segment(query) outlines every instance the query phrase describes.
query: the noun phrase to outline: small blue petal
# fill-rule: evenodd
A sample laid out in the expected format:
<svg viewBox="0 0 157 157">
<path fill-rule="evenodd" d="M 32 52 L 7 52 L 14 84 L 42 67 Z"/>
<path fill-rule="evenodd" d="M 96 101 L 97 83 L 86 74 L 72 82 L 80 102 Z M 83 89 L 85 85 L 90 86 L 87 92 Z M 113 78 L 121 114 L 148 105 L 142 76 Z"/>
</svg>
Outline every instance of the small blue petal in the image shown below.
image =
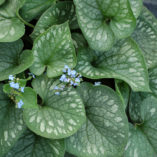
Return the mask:
<svg viewBox="0 0 157 157">
<path fill-rule="evenodd" d="M 20 100 L 17 104 L 19 109 L 20 108 L 24 105 L 22 104 L 24 104 L 22 100 Z"/>
<path fill-rule="evenodd" d="M 60 92 L 55 92 L 55 95 L 60 95 Z"/>
<path fill-rule="evenodd" d="M 26 87 L 21 87 L 21 92 L 24 93 L 24 88 Z"/>
<path fill-rule="evenodd" d="M 78 86 L 78 83 L 75 83 L 72 85 L 77 86 Z"/>
<path fill-rule="evenodd" d="M 13 81 L 15 77 L 13 75 L 9 75 L 9 80 L 12 80 Z"/>
<path fill-rule="evenodd" d="M 76 77 L 77 72 L 74 70 L 72 70 L 71 73 L 71 77 Z"/>
<path fill-rule="evenodd" d="M 95 82 L 94 85 L 97 86 L 101 85 L 101 82 Z"/>
<path fill-rule="evenodd" d="M 57 90 L 60 88 L 57 86 L 56 85 L 54 89 Z"/>
<path fill-rule="evenodd" d="M 19 89 L 19 83 L 15 83 L 14 86 L 15 89 Z"/>
<path fill-rule="evenodd" d="M 77 78 L 76 77 L 75 82 L 79 82 L 78 83 L 81 81 L 79 80 L 81 79 Z"/>
<path fill-rule="evenodd" d="M 71 69 L 68 69 L 68 74 L 70 77 L 71 73 Z"/>
<path fill-rule="evenodd" d="M 70 85 L 74 85 L 74 83 L 71 79 L 70 84 Z"/>
</svg>

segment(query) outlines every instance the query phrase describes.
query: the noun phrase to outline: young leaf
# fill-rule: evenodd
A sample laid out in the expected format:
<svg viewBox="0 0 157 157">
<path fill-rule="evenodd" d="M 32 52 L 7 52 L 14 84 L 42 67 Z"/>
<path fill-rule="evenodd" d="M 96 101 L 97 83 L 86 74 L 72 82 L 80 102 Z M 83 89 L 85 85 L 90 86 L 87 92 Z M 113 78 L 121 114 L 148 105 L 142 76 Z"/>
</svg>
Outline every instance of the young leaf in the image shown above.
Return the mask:
<svg viewBox="0 0 157 157">
<path fill-rule="evenodd" d="M 25 31 L 25 29 L 24 24 L 20 21 L 16 15 L 16 11 L 21 7 L 21 3 L 24 4 L 20 1 L 16 0 L 8 0 L 1 6 L 0 7 L 0 42 L 12 42 L 17 40 L 23 36 Z"/>
<path fill-rule="evenodd" d="M 91 50 L 92 49 L 83 49 L 79 51 L 78 56 L 78 61 L 77 66 L 76 68 L 78 72 L 82 74 L 82 76 L 93 79 L 108 78 L 114 78 L 122 80 L 128 83 L 134 91 L 150 91 L 149 88 L 148 73 L 145 62 L 144 58 L 141 51 L 134 41 L 129 38 L 125 40 L 121 40 L 118 42 L 116 44 L 111 50 L 100 54 L 99 52 Z"/>
<path fill-rule="evenodd" d="M 124 82 L 119 80 L 115 80 L 115 83 L 116 91 L 120 98 L 123 104 L 125 110 L 128 104 L 130 93 L 130 89 L 128 85 L 129 84 L 127 84 Z"/>
<path fill-rule="evenodd" d="M 18 103 L 21 99 L 23 103 L 24 103 L 22 107 L 23 108 L 25 109 L 30 108 L 34 108 L 32 109 L 37 108 L 35 109 L 39 108 L 37 106 L 37 95 L 35 91 L 31 88 L 29 87 L 25 87 L 24 89 L 24 93 L 20 93 L 20 95 L 16 96 L 16 99 Z"/>
<path fill-rule="evenodd" d="M 46 67 L 47 69 L 47 76 L 50 77 L 54 77 L 58 76 L 62 74 L 62 71 L 65 65 L 67 65 L 71 68 L 73 68 L 76 64 L 76 56 L 75 51 L 71 37 L 71 34 L 69 28 L 68 23 L 66 23 L 59 25 L 55 25 L 49 28 L 46 32 L 42 34 L 36 39 L 34 43 L 33 50 L 35 60 L 34 63 L 30 69 L 32 73 L 33 73 L 36 75 L 41 75 L 45 70 Z"/>
<path fill-rule="evenodd" d="M 157 65 L 157 31 L 157 22 L 156 18 L 152 15 L 152 13 L 147 10 L 149 9 L 143 8 L 142 12 L 140 16 L 137 21 L 137 26 L 133 34 L 132 35 L 133 39 L 135 40 L 142 50 L 144 54 L 148 68 L 152 68 L 153 66 Z"/>
<path fill-rule="evenodd" d="M 127 141 L 128 129 L 128 124 L 127 120 L 121 101 L 114 91 L 108 87 L 104 86 L 94 86 L 88 83 L 82 83 L 78 90 L 84 102 L 86 109 L 87 118 L 86 122 L 77 133 L 70 137 L 66 139 L 66 147 L 67 151 L 77 156 L 88 157 L 99 157 L 118 156 L 122 155 L 123 152 Z"/>
<path fill-rule="evenodd" d="M 131 8 L 135 17 L 136 17 L 137 19 L 140 14 L 142 10 L 143 6 L 143 0 L 129 0 L 131 5 Z"/>
<path fill-rule="evenodd" d="M 78 22 L 83 33 L 89 44 L 92 49 L 100 51 L 104 51 L 108 50 L 113 46 L 115 39 L 121 39 L 130 36 L 134 29 L 136 25 L 136 20 L 134 16 L 130 7 L 130 4 L 128 0 L 122 0 L 124 1 L 117 0 L 113 1 L 111 0 L 105 1 L 107 0 L 74 0 L 74 4 L 75 3 Z"/>
<path fill-rule="evenodd" d="M 37 23 L 32 34 L 31 35 L 32 38 L 34 39 L 42 33 L 47 29 L 53 25 L 57 24 L 61 24 L 69 20 L 69 24 L 70 28 L 74 29 L 78 28 L 77 22 L 76 20 L 75 9 L 73 3 L 74 2 L 67 1 L 69 2 L 65 1 L 63 2 L 59 2 L 51 7 L 47 10 L 44 13 L 40 18 Z"/>
<path fill-rule="evenodd" d="M 153 95 L 147 94 L 143 94 L 145 95 L 138 93 L 133 93 L 130 100 L 131 100 L 130 105 L 131 106 L 130 115 L 132 120 L 135 124 L 135 128 L 134 129 L 131 125 L 130 132 L 131 133 L 130 135 L 128 143 L 126 147 L 126 151 L 125 152 L 124 157 L 132 157 L 133 154 L 137 156 L 138 157 L 148 157 L 148 153 L 152 157 L 157 155 L 157 142 L 156 144 L 157 136 L 157 123 L 155 122 L 157 118 L 157 97 L 156 99 Z M 131 111 L 135 110 L 134 111 L 134 112 Z"/>
<path fill-rule="evenodd" d="M 55 95 L 54 87 L 56 86 L 55 80 L 51 79 L 49 79 L 44 75 L 45 76 L 41 76 L 33 81 L 32 85 L 35 90 L 39 95 L 42 99 L 42 103 L 41 106 L 38 106 L 38 109 L 24 109 L 24 120 L 27 125 L 32 131 L 41 136 L 48 138 L 58 139 L 63 138 L 70 136 L 76 132 L 81 126 L 84 122 L 86 117 L 85 116 L 85 112 L 83 103 L 81 99 L 75 90 L 69 87 L 69 88 L 64 90 L 60 92 L 60 95 Z"/>
<path fill-rule="evenodd" d="M 157 97 L 157 67 L 155 67 L 149 70 L 149 76 L 150 88 L 155 96 Z"/>
<path fill-rule="evenodd" d="M 4 157 L 64 157 L 65 148 L 64 147 L 64 141 L 62 140 L 57 140 L 47 139 L 39 136 L 35 134 L 28 130 L 27 130 L 18 141 L 15 145 Z"/>
<path fill-rule="evenodd" d="M 86 47 L 88 46 L 87 42 L 84 38 L 82 34 L 76 33 L 72 33 L 72 37 L 75 48 L 77 49 L 81 48 Z"/>
<path fill-rule="evenodd" d="M 54 3 L 55 3 L 56 0 L 26 0 L 26 2 L 22 8 L 21 7 L 20 13 L 24 20 L 27 20 L 25 21 L 29 22 L 34 19 L 38 17 L 40 17 L 40 15 Z"/>
<path fill-rule="evenodd" d="M 2 156 L 13 146 L 24 131 L 26 127 L 25 126 L 23 121 L 22 112 L 21 110 L 15 108 L 15 105 L 3 91 L 3 84 L 0 84 L 0 123 L 1 127 L 0 132 L 0 156 Z"/>
<path fill-rule="evenodd" d="M 33 55 L 31 51 L 30 50 L 26 50 L 21 53 L 21 52 L 23 48 L 23 44 L 22 40 L 19 40 L 14 42 L 8 43 L 0 43 L 0 81 L 7 79 L 9 79 L 8 78 L 10 74 L 14 75 L 22 72 L 31 66 L 33 62 Z"/>
</svg>

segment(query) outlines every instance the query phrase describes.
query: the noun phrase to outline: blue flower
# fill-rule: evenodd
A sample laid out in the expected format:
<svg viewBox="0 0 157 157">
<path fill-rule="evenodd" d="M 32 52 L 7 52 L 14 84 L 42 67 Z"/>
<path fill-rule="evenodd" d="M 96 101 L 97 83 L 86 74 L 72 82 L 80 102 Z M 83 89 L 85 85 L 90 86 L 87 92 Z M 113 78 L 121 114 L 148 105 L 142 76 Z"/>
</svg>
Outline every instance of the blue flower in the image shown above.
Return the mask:
<svg viewBox="0 0 157 157">
<path fill-rule="evenodd" d="M 70 84 L 70 85 L 74 85 L 74 83 L 71 79 Z"/>
<path fill-rule="evenodd" d="M 64 73 L 68 72 L 66 71 L 70 69 L 68 65 L 65 65 L 63 71 Z"/>
<path fill-rule="evenodd" d="M 75 83 L 72 85 L 77 86 L 78 86 L 78 83 Z"/>
<path fill-rule="evenodd" d="M 21 87 L 21 92 L 24 93 L 24 88 L 26 87 Z"/>
<path fill-rule="evenodd" d="M 67 75 L 63 74 L 60 79 L 60 81 L 65 82 L 66 78 L 66 76 Z"/>
<path fill-rule="evenodd" d="M 70 77 L 76 77 L 77 72 L 74 70 L 72 70 L 70 75 L 72 76 Z"/>
<path fill-rule="evenodd" d="M 9 80 L 12 80 L 13 81 L 15 77 L 13 75 L 9 75 Z"/>
<path fill-rule="evenodd" d="M 71 69 L 67 69 L 69 70 L 67 71 L 69 76 L 71 75 Z"/>
<path fill-rule="evenodd" d="M 19 89 L 19 84 L 18 83 L 10 82 L 9 85 L 10 83 L 10 87 L 17 89 Z"/>
<path fill-rule="evenodd" d="M 20 108 L 24 105 L 22 104 L 24 104 L 22 100 L 20 100 L 17 104 L 19 109 Z"/>
<path fill-rule="evenodd" d="M 96 82 L 95 81 L 94 86 L 98 86 L 101 85 L 101 82 Z"/>
<path fill-rule="evenodd" d="M 77 78 L 76 77 L 75 82 L 79 82 L 78 83 L 81 81 L 79 80 L 81 79 Z"/>
<path fill-rule="evenodd" d="M 57 90 L 60 88 L 57 86 L 56 85 L 54 89 Z"/>
<path fill-rule="evenodd" d="M 55 92 L 55 95 L 60 95 L 60 92 Z"/>
</svg>

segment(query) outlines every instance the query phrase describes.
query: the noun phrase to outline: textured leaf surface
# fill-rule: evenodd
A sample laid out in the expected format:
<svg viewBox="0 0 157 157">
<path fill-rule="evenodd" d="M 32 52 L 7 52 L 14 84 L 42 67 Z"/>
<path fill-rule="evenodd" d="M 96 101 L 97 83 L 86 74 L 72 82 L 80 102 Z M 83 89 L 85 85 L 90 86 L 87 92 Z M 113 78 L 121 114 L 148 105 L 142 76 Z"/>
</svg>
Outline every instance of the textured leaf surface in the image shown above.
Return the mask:
<svg viewBox="0 0 157 157">
<path fill-rule="evenodd" d="M 62 74 L 62 71 L 65 65 L 67 65 L 72 68 L 73 67 L 76 65 L 76 56 L 75 51 L 71 37 L 71 34 L 68 25 L 68 23 L 65 23 L 61 25 L 57 25 L 53 26 L 44 33 L 42 34 L 35 40 L 33 48 L 33 52 L 35 60 L 33 66 L 32 64 L 31 70 L 34 74 L 39 75 L 41 75 L 45 70 L 46 67 L 47 69 L 47 76 L 50 77 L 54 77 L 58 76 Z"/>
<path fill-rule="evenodd" d="M 128 125 L 125 113 L 120 100 L 119 98 L 113 90 L 105 86 L 94 86 L 90 84 L 84 82 L 78 90 L 84 102 L 86 108 L 87 120 L 86 122 L 77 133 L 70 137 L 66 140 L 66 147 L 67 151 L 77 156 L 88 157 L 109 157 L 107 156 L 113 157 L 121 155 L 127 141 L 128 129 Z"/>
<path fill-rule="evenodd" d="M 28 131 L 23 134 L 23 135 L 18 141 L 14 147 L 9 151 L 5 157 L 64 157 L 64 141 L 62 140 L 53 140 L 44 138 L 37 135 L 29 131 Z"/>
<path fill-rule="evenodd" d="M 87 45 L 88 45 L 86 40 L 84 38 L 82 34 L 76 33 L 72 33 L 72 37 L 74 45 L 76 49 L 80 48 L 87 47 Z"/>
<path fill-rule="evenodd" d="M 24 19 L 25 20 L 29 22 L 30 21 L 34 19 L 35 18 L 40 17 L 41 14 L 53 4 L 56 0 L 26 0 L 26 2 L 22 8 L 21 7 L 20 13 L 21 15 Z"/>
<path fill-rule="evenodd" d="M 18 19 L 16 15 L 16 11 L 22 6 L 21 5 L 20 1 L 14 0 L 7 0 L 0 8 L 0 42 L 10 42 L 15 41 L 22 37 L 23 36 L 25 31 L 24 24 Z"/>
<path fill-rule="evenodd" d="M 155 67 L 149 70 L 149 76 L 150 88 L 155 96 L 157 96 L 157 67 Z"/>
<path fill-rule="evenodd" d="M 131 128 L 131 136 L 133 137 L 129 137 L 128 146 L 127 144 L 126 150 L 125 157 L 131 157 L 132 154 L 136 154 L 137 157 L 146 157 L 149 155 L 148 154 L 153 157 L 155 157 L 157 154 L 157 142 L 156 144 L 157 138 L 157 125 L 156 121 L 157 117 L 157 97 L 156 99 L 153 95 L 147 94 L 133 93 L 131 97 L 130 108 L 131 106 L 130 113 L 130 114 L 132 121 L 136 123 L 136 127 L 135 128 Z M 133 111 L 134 109 L 134 113 Z"/>
<path fill-rule="evenodd" d="M 56 84 L 53 79 L 49 79 L 45 76 L 41 76 L 32 83 L 33 87 L 38 94 L 39 94 L 42 99 L 42 106 L 38 106 L 38 109 L 28 109 L 24 110 L 24 119 L 28 127 L 37 134 L 42 136 L 44 137 L 56 139 L 67 137 L 75 133 L 81 126 L 84 122 L 85 120 L 85 112 L 83 103 L 81 99 L 77 93 L 74 89 L 69 88 L 66 90 L 61 92 L 60 96 L 53 94 L 56 92 L 52 89 L 56 86 Z"/>
<path fill-rule="evenodd" d="M 53 25 L 57 24 L 61 24 L 69 20 L 69 22 L 70 28 L 74 29 L 78 28 L 77 22 L 76 19 L 75 10 L 74 6 L 72 2 L 68 2 L 64 1 L 65 2 L 59 2 L 55 5 L 53 5 L 47 10 L 46 11 L 40 18 L 37 23 L 32 34 L 31 35 L 32 38 L 34 39 L 42 33 L 47 29 Z"/>
<path fill-rule="evenodd" d="M 143 10 L 140 16 L 137 21 L 137 26 L 132 36 L 134 40 L 135 40 L 142 50 L 144 54 L 148 68 L 152 68 L 153 66 L 157 65 L 157 21 L 155 17 L 145 8 L 143 8 Z"/>
<path fill-rule="evenodd" d="M 141 51 L 134 41 L 130 39 L 125 39 L 127 40 L 121 40 L 109 51 L 100 54 L 96 51 L 95 51 L 88 49 L 83 49 L 79 51 L 78 57 L 78 61 L 76 69 L 85 77 L 93 79 L 106 78 L 116 78 L 122 80 L 126 82 L 130 85 L 133 90 L 138 91 L 149 91 L 149 87 L 148 74 L 144 58 Z"/>
<path fill-rule="evenodd" d="M 19 40 L 14 42 L 8 43 L 0 43 L 0 81 L 3 80 L 8 79 L 8 77 L 10 74 L 14 75 L 22 72 L 31 66 L 33 62 L 33 55 L 31 51 L 27 50 L 26 50 L 21 53 L 21 52 L 23 48 L 23 44 L 22 40 Z"/>
<path fill-rule="evenodd" d="M 128 85 L 129 84 L 127 84 L 124 82 L 119 80 L 115 80 L 115 83 L 116 91 L 122 101 L 124 108 L 125 109 L 126 109 L 129 99 L 130 93 L 130 89 Z"/>
<path fill-rule="evenodd" d="M 135 17 L 136 17 L 137 19 L 140 14 L 142 10 L 143 6 L 143 0 L 129 0 L 131 5 L 131 8 Z"/>
<path fill-rule="evenodd" d="M 138 126 L 134 126 L 130 124 L 129 139 L 127 144 L 125 154 L 124 152 L 124 157 L 146 157 L 150 156 L 151 157 L 155 157 L 157 155 L 153 149 L 153 148 L 150 143 L 149 143 L 147 138 Z"/>
<path fill-rule="evenodd" d="M 115 1 L 109 0 L 108 1 L 102 0 L 74 0 L 74 2 L 76 6 L 76 10 L 78 21 L 78 22 L 83 33 L 89 44 L 92 49 L 100 51 L 104 51 L 108 50 L 113 46 L 115 38 L 119 39 L 128 37 L 133 31 L 136 24 L 134 15 L 133 14 L 131 10 L 129 1 L 127 0 L 119 1 L 121 0 L 113 0 Z"/>
<path fill-rule="evenodd" d="M 8 96 L 3 93 L 3 86 L 4 85 L 0 84 L 0 124 L 1 128 L 0 131 L 0 155 L 1 157 L 14 145 L 25 129 L 25 127 L 22 116 L 22 112 L 20 109 L 16 109 L 15 106 L 15 105 L 8 97 Z"/>
</svg>

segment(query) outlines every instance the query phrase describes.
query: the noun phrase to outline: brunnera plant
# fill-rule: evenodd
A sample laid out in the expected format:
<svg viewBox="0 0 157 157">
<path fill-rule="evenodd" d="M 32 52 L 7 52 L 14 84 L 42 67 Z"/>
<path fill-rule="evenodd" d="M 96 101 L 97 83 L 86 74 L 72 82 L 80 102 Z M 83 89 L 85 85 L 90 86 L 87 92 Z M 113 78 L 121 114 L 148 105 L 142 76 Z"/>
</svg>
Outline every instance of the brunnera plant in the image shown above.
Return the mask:
<svg viewBox="0 0 157 157">
<path fill-rule="evenodd" d="M 0 0 L 0 113 L 0 157 L 149 157 L 157 157 L 157 104 L 157 21 L 155 17 L 143 4 L 143 0 L 71 0 L 67 1 L 63 0 Z M 145 0 L 144 3 L 149 6 L 157 7 L 157 2 L 154 0 Z"/>
</svg>

